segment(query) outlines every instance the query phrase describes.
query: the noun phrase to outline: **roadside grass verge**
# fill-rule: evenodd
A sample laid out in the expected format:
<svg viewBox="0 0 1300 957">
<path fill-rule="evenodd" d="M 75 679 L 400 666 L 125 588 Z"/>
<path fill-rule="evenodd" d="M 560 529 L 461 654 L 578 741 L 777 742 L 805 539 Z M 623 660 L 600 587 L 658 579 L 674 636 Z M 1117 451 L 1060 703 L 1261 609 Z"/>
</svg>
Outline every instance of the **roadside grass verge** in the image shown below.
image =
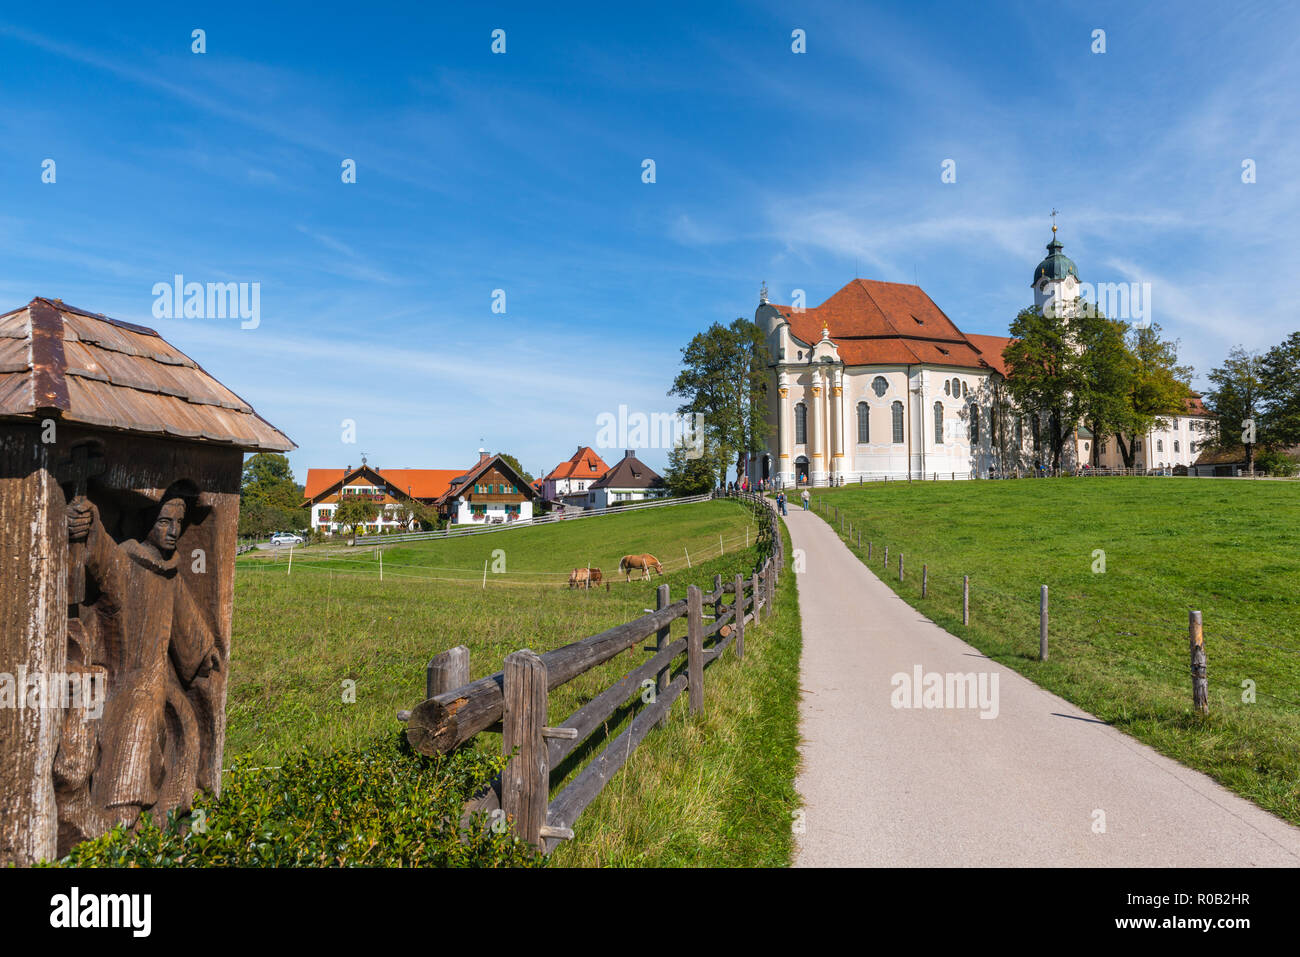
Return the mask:
<svg viewBox="0 0 1300 957">
<path fill-rule="evenodd" d="M 1009 481 L 881 483 L 814 491 L 815 499 L 833 508 L 855 529 L 850 545 L 865 563 L 868 541 L 872 542 L 872 570 L 904 599 L 943 627 L 1033 681 L 1293 823 L 1300 822 L 1300 485 L 1158 478 L 1068 478 Z M 1190 609 L 1202 610 L 1209 665 L 1211 714 L 1203 719 L 1191 709 L 1187 617 Z M 1038 662 L 1039 587 L 1049 585 L 1049 661 Z M 971 625 L 961 625 L 962 575 L 970 575 Z M 928 598 L 920 598 L 922 563 L 929 567 Z M 897 581 L 897 555 L 905 554 L 904 582 Z M 890 568 L 883 567 L 882 549 L 889 546 Z"/>
<path fill-rule="evenodd" d="M 424 699 L 424 665 L 433 654 L 462 643 L 470 649 L 471 679 L 498 671 L 506 654 L 527 647 L 542 653 L 636 617 L 655 606 L 656 586 L 668 583 L 673 601 L 683 597 L 688 583 L 710 589 L 714 576 L 750 575 L 758 558 L 754 515 L 735 501 L 716 501 L 390 548 L 383 555 L 383 582 L 373 549 L 313 557 L 310 549 L 295 555 L 291 574 L 286 555 L 245 557 L 237 563 L 225 764 L 277 766 L 294 752 L 363 747 L 400 727 L 395 713 Z M 553 855 L 559 864 L 785 864 L 789 857 L 789 823 L 793 791 L 799 634 L 790 575 L 780 585 L 780 613 L 751 631 L 743 664 L 729 652 L 706 671 L 705 714 L 688 721 L 685 696 L 674 706 L 665 730 L 653 732 L 578 822 L 576 840 Z M 549 719 L 557 723 L 646 659 L 640 645 L 552 692 Z M 626 584 L 615 571 L 619 555 L 650 551 L 664 563 L 665 576 Z M 589 563 L 603 569 L 610 588 L 570 591 L 566 585 L 569 569 Z M 501 735 L 483 732 L 468 746 L 485 754 L 500 754 Z M 615 736 L 637 712 L 635 703 L 614 716 L 603 736 Z M 556 792 L 599 753 L 595 750 L 566 767 Z M 674 623 L 673 638 L 685 633 L 685 620 Z"/>
</svg>

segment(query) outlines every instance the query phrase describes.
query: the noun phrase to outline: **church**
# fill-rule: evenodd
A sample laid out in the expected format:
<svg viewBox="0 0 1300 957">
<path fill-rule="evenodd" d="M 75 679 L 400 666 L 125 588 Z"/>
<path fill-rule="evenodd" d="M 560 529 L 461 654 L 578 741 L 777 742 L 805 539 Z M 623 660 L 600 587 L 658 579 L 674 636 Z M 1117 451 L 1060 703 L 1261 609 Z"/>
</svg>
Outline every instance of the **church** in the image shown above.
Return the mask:
<svg viewBox="0 0 1300 957">
<path fill-rule="evenodd" d="M 963 333 L 919 286 L 855 278 L 816 308 L 771 304 L 764 285 L 755 317 L 773 358 L 774 388 L 768 388 L 768 446 L 749 463 L 749 479 L 783 485 L 823 485 L 894 478 L 970 479 L 1029 472 L 1052 463 L 1045 422 L 1032 413 L 1011 414 L 998 424 L 994 410 L 1006 407 L 1004 353 L 1009 337 Z M 1156 432 L 1139 439 L 1136 465 L 1149 470 L 1185 467 L 1195 462 L 1196 435 L 1205 433 L 1208 414 L 1196 396 L 1189 404 L 1187 415 L 1172 417 Z M 1054 234 L 1032 280 L 1035 307 L 1073 301 L 1079 294 L 1079 271 L 1056 238 Z M 1062 468 L 1071 469 L 1093 460 L 1092 435 L 1079 428 L 1063 450 Z M 1101 467 L 1122 467 L 1115 443 L 1102 440 Z"/>
</svg>

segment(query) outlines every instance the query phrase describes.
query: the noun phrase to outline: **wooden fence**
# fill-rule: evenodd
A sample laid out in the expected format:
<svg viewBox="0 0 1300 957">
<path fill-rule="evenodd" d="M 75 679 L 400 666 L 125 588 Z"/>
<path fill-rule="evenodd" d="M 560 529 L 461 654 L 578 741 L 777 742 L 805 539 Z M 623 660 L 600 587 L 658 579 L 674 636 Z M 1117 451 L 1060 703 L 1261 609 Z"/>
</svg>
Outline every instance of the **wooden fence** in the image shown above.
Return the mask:
<svg viewBox="0 0 1300 957">
<path fill-rule="evenodd" d="M 502 670 L 473 682 L 469 681 L 469 650 L 462 645 L 433 657 L 426 671 L 426 700 L 398 718 L 406 719 L 408 741 L 422 754 L 446 753 L 484 731 L 501 731 L 508 764 L 497 782 L 465 805 L 465 821 L 475 812 L 497 812 L 521 838 L 548 854 L 563 840 L 573 839 L 576 820 L 654 727 L 663 723 L 676 699 L 686 692 L 691 715 L 704 709 L 704 671 L 730 647 L 743 660 L 746 625 L 771 615 L 785 558 L 776 511 L 768 501 L 752 493 L 717 494 L 742 500 L 759 514 L 759 560 L 748 579 L 738 573 L 729 583 L 715 575 L 710 592 L 688 585 L 686 598 L 671 602 L 668 585 L 658 586 L 656 609 L 637 619 L 542 654 L 525 649 L 506 656 Z M 556 725 L 549 720 L 548 693 L 653 636 L 650 658 Z M 636 695 L 644 704 L 624 729 L 551 800 L 551 772 Z M 686 618 L 687 635 L 670 642 L 672 622 Z M 712 609 L 712 623 L 705 627 L 706 607 Z"/>
<path fill-rule="evenodd" d="M 1207 671 L 1207 653 L 1204 641 L 1202 610 L 1189 610 L 1188 631 L 1192 684 L 1192 702 L 1194 710 L 1203 715 L 1209 714 Z M 873 542 L 869 539 L 863 549 L 861 529 L 857 529 L 841 515 L 838 507 L 817 496 L 811 502 L 814 512 L 819 514 L 844 537 L 850 549 L 864 555 L 869 568 L 873 553 Z M 1049 589 L 1048 584 L 1040 584 L 1038 596 L 1039 628 L 1038 637 L 1038 659 L 1044 662 L 1048 661 L 1050 628 Z M 962 625 L 968 627 L 970 623 L 970 575 L 962 575 Z M 923 562 L 920 584 L 920 598 L 928 598 L 930 576 L 927 564 Z M 904 555 L 897 552 L 897 581 L 904 582 Z M 884 572 L 888 574 L 890 569 L 889 548 L 887 544 L 883 549 Z"/>
</svg>

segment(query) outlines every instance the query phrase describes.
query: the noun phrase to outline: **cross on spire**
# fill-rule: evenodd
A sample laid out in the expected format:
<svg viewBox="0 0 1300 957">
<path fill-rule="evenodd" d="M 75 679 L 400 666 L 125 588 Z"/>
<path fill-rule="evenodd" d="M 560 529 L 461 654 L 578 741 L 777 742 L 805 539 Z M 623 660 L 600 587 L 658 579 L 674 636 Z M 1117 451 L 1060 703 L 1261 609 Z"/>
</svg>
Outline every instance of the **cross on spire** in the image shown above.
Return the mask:
<svg viewBox="0 0 1300 957">
<path fill-rule="evenodd" d="M 1052 230 L 1054 236 L 1057 231 L 1056 218 L 1058 214 L 1058 209 L 1053 208 L 1051 212 L 1051 216 L 1053 221 Z"/>
</svg>

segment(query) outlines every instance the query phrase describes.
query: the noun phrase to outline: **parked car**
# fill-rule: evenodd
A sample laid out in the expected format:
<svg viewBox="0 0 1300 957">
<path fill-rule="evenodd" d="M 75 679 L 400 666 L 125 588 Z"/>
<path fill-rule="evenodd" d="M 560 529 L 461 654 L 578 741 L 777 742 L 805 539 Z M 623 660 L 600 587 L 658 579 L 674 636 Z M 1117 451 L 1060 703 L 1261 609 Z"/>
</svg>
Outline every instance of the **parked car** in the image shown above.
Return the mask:
<svg viewBox="0 0 1300 957">
<path fill-rule="evenodd" d="M 300 545 L 306 542 L 301 536 L 290 533 L 276 533 L 270 537 L 270 543 L 275 546 L 286 545 Z"/>
</svg>

